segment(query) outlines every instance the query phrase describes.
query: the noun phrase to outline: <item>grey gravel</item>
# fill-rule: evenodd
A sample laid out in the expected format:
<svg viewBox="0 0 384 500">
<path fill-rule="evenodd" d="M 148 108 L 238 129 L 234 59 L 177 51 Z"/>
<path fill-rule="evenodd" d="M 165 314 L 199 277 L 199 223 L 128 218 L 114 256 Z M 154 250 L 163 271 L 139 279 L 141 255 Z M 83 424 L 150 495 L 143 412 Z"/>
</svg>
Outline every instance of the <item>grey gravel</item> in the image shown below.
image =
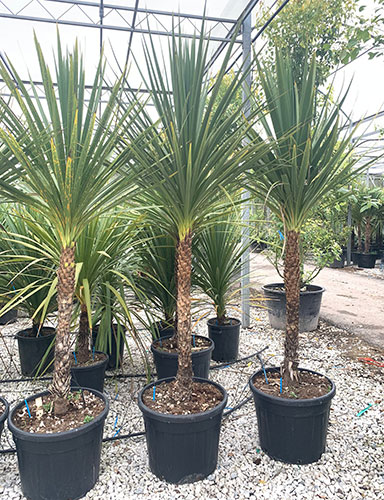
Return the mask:
<svg viewBox="0 0 384 500">
<path fill-rule="evenodd" d="M 97 500 L 149 499 L 154 500 L 191 500 L 202 498 L 207 500 L 262 499 L 283 500 L 384 499 L 384 436 L 383 427 L 384 405 L 384 369 L 365 365 L 356 358 L 364 356 L 375 357 L 384 355 L 341 329 L 322 323 L 317 331 L 301 334 L 301 365 L 328 375 L 336 384 L 337 392 L 332 404 L 326 451 L 318 463 L 303 466 L 286 464 L 272 460 L 260 450 L 255 412 L 252 400 L 223 421 L 217 470 L 206 479 L 197 483 L 178 486 L 159 481 L 149 470 L 144 436 L 104 443 L 102 450 L 100 477 L 95 487 L 83 498 Z M 146 383 L 144 378 L 106 380 L 105 391 L 110 399 L 110 410 L 103 435 L 111 438 L 119 428 L 121 434 L 143 431 L 143 422 L 136 403 L 138 390 Z M 281 361 L 283 334 L 269 327 L 265 310 L 252 308 L 251 330 L 242 330 L 239 357 L 245 357 L 269 345 L 263 356 L 268 365 L 278 365 Z M 232 407 L 249 395 L 248 378 L 259 366 L 256 358 L 229 367 L 211 371 L 211 378 L 225 386 L 229 394 L 228 406 Z M 19 320 L 17 324 L 1 327 L 0 348 L 0 377 L 4 379 L 20 377 L 17 347 L 12 334 L 26 325 L 26 320 Z M 15 454 L 0 454 L 0 499 L 23 499 Z M 46 387 L 48 382 L 39 381 L 1 384 L 0 392 L 11 404 Z M 130 341 L 134 362 L 126 355 L 123 367 L 124 373 L 144 373 L 144 366 L 134 343 Z M 3 449 L 13 446 L 11 433 L 5 428 L 0 445 Z M 206 334 L 205 319 L 196 326 L 197 333 Z M 370 404 L 374 405 L 359 418 L 355 415 Z M 234 310 L 232 315 L 237 316 L 239 311 Z"/>
</svg>

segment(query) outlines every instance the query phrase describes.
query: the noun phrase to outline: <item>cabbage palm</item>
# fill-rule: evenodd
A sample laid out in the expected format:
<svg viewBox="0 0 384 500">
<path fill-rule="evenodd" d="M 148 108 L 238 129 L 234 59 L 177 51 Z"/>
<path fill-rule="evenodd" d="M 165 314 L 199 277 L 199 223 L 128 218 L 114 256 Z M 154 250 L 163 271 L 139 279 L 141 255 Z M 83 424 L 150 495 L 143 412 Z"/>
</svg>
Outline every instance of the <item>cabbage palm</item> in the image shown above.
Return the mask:
<svg viewBox="0 0 384 500">
<path fill-rule="evenodd" d="M 314 58 L 310 65 L 306 65 L 302 76 L 300 90 L 297 86 L 292 74 L 292 62 L 289 56 L 277 52 L 274 72 L 268 71 L 259 66 L 259 77 L 270 115 L 261 117 L 264 133 L 275 143 L 272 149 L 260 162 L 271 167 L 264 169 L 261 176 L 258 168 L 249 172 L 249 188 L 258 194 L 262 193 L 265 197 L 265 203 L 283 224 L 285 241 L 284 280 L 286 296 L 286 319 L 285 357 L 282 369 L 284 382 L 288 384 L 297 379 L 300 284 L 300 232 L 315 206 L 330 192 L 348 184 L 359 171 L 351 168 L 358 158 L 352 156 L 353 149 L 349 134 L 340 134 L 339 111 L 345 97 L 336 105 L 331 104 L 329 95 L 325 96 L 321 107 L 317 103 L 316 66 Z"/>
<path fill-rule="evenodd" d="M 176 247 L 177 319 L 178 356 L 179 364 L 176 380 L 176 394 L 182 397 L 189 397 L 192 379 L 191 350 L 191 255 L 193 235 L 208 222 L 223 204 L 224 193 L 230 194 L 238 187 L 240 174 L 253 163 L 263 146 L 251 144 L 243 148 L 242 142 L 250 125 L 242 116 L 241 104 L 235 104 L 228 113 L 227 106 L 232 103 L 243 82 L 243 78 L 237 74 L 223 92 L 219 94 L 231 51 L 231 43 L 216 78 L 214 87 L 210 90 L 210 76 L 204 72 L 207 62 L 207 45 L 202 37 L 186 42 L 174 34 L 169 41 L 169 70 L 164 68 L 156 52 L 153 39 L 143 48 L 148 72 L 147 86 L 152 92 L 152 99 L 159 118 L 159 124 L 153 121 L 150 115 L 142 115 L 142 121 L 137 123 L 137 131 L 127 130 L 127 136 L 131 141 L 145 126 L 152 125 L 143 142 L 135 141 L 133 155 L 138 169 L 146 169 L 146 180 L 138 179 L 148 201 L 150 216 L 153 223 L 172 238 Z"/>
<path fill-rule="evenodd" d="M 0 159 L 0 174 L 4 163 L 11 159 L 9 176 L 0 176 L 0 186 L 9 198 L 20 201 L 38 212 L 50 222 L 60 249 L 60 255 L 57 273 L 57 289 L 58 319 L 55 354 L 55 369 L 50 389 L 55 398 L 55 414 L 65 414 L 68 405 L 66 397 L 70 389 L 70 340 L 69 336 L 76 276 L 75 247 L 80 234 L 96 215 L 114 206 L 126 197 L 131 185 L 129 174 L 123 179 L 116 174 L 125 159 L 125 151 L 116 152 L 121 126 L 131 112 L 131 107 L 122 115 L 118 104 L 122 80 L 117 81 L 112 87 L 100 117 L 97 116 L 104 79 L 105 62 L 100 59 L 93 81 L 89 99 L 86 100 L 85 76 L 82 59 L 76 42 L 72 53 L 63 53 L 58 35 L 57 52 L 55 59 L 56 87 L 36 36 L 35 43 L 44 90 L 42 99 L 34 83 L 30 83 L 34 98 L 30 94 L 17 70 L 9 59 L 7 66 L 0 64 L 0 74 L 13 98 L 11 102 L 0 99 L 0 138 L 3 144 Z M 20 179 L 16 185 L 9 182 L 15 174 Z"/>
</svg>

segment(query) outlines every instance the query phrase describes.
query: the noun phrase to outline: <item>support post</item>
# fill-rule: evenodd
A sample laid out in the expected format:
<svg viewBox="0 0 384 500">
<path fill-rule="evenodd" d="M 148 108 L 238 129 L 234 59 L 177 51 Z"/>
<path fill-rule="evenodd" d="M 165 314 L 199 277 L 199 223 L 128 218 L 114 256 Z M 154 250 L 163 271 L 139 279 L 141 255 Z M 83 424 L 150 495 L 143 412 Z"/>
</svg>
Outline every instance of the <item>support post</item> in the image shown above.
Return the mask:
<svg viewBox="0 0 384 500">
<path fill-rule="evenodd" d="M 249 238 L 249 203 L 244 202 L 242 215 L 243 229 L 242 240 L 244 245 L 248 247 L 242 256 L 241 287 L 241 299 L 242 321 L 242 326 L 246 328 L 250 327 L 250 291 L 249 287 L 250 277 L 250 261 Z M 242 40 L 243 62 L 243 70 L 249 69 L 251 58 L 251 12 L 242 22 Z M 249 71 L 243 85 L 243 91 L 242 96 L 243 98 L 244 114 L 247 119 L 250 114 L 250 104 L 249 95 L 251 87 L 251 72 Z M 242 194 L 242 199 L 246 201 L 249 197 L 249 193 L 244 190 Z"/>
</svg>

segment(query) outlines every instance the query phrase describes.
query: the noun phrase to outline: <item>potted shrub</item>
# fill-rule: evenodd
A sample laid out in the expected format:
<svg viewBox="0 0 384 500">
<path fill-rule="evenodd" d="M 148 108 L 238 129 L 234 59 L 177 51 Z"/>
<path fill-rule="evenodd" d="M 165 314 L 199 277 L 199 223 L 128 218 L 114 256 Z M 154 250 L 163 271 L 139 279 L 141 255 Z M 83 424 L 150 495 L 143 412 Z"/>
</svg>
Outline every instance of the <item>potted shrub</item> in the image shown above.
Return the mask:
<svg viewBox="0 0 384 500">
<path fill-rule="evenodd" d="M 0 63 L 0 74 L 12 97 L 12 101 L 0 99 L 1 118 L 0 137 L 1 142 L 0 167 L 4 172 L 3 162 L 7 162 L 8 174 L 0 177 L 0 185 L 5 194 L 39 212 L 51 225 L 54 236 L 53 245 L 60 249 L 59 262 L 57 270 L 57 302 L 58 310 L 53 380 L 48 393 L 32 396 L 26 400 L 31 414 L 20 420 L 20 413 L 26 407 L 24 402 L 14 406 L 7 422 L 16 442 L 23 493 L 28 497 L 57 499 L 78 498 L 92 488 L 98 477 L 103 426 L 108 410 L 108 401 L 104 395 L 96 391 L 71 392 L 70 385 L 71 348 L 70 329 L 77 272 L 79 268 L 75 259 L 76 243 L 83 230 L 96 217 L 126 198 L 131 185 L 131 177 L 117 175 L 122 163 L 126 163 L 126 152 L 118 145 L 123 121 L 128 127 L 127 118 L 132 108 L 121 114 L 118 106 L 121 89 L 121 78 L 111 89 L 105 106 L 97 118 L 104 81 L 104 63 L 102 57 L 96 70 L 89 101 L 85 102 L 85 78 L 82 59 L 76 44 L 72 53 L 63 52 L 59 37 L 55 64 L 57 87 L 52 84 L 52 75 L 35 36 L 35 44 L 44 90 L 44 103 L 30 98 L 30 93 L 12 62 Z M 44 418 L 47 428 L 49 421 L 53 422 L 53 433 L 36 432 L 36 419 Z M 61 431 L 69 411 L 78 413 L 74 429 Z M 13 102 L 22 113 L 21 119 L 13 110 Z M 31 81 L 32 90 L 36 96 L 41 94 Z M 12 184 L 14 177 L 18 177 L 17 185 Z"/>
<path fill-rule="evenodd" d="M 23 208 L 7 206 L 4 210 L 0 244 L 2 250 L 0 260 L 0 286 L 3 291 L 3 302 L 8 301 L 1 310 L 6 311 L 16 307 L 21 310 L 26 312 L 32 323 L 32 327 L 26 328 L 17 332 L 16 337 L 18 344 L 21 371 L 24 376 L 34 376 L 43 374 L 53 369 L 55 328 L 45 325 L 46 316 L 57 309 L 56 301 L 54 296 L 56 291 L 54 265 L 49 247 L 44 245 L 40 239 L 32 233 L 33 228 L 42 223 L 42 219 L 38 214 Z"/>
<path fill-rule="evenodd" d="M 166 379 L 147 386 L 139 394 L 139 405 L 144 417 L 150 468 L 154 474 L 167 481 L 177 483 L 198 480 L 210 474 L 216 467 L 221 416 L 227 399 L 225 389 L 212 382 L 192 377 L 191 290 L 192 241 L 196 231 L 201 230 L 223 204 L 223 189 L 230 193 L 238 188 L 238 176 L 254 162 L 264 145 L 250 143 L 245 149 L 241 146 L 249 123 L 242 118 L 241 105 L 236 105 L 227 116 L 224 112 L 241 86 L 243 78 L 236 74 L 230 85 L 218 96 L 230 55 L 231 45 L 224 58 L 213 87 L 210 92 L 210 80 L 205 71 L 207 60 L 207 45 L 202 36 L 187 43 L 173 33 L 169 47 L 169 77 L 164 78 L 165 70 L 161 65 L 152 38 L 149 46 L 143 46 L 148 71 L 147 86 L 151 89 L 153 102 L 159 117 L 159 123 L 154 122 L 149 114 L 141 114 L 144 127 L 151 126 L 141 142 L 136 140 L 133 148 L 134 164 L 138 172 L 146 172 L 137 182 L 145 192 L 150 220 L 161 230 L 172 238 L 176 248 L 177 336 L 178 371 L 175 379 Z M 135 131 L 127 130 L 127 137 L 136 139 Z M 161 401 L 169 402 L 173 409 L 160 405 Z M 205 401 L 203 407 L 196 401 L 201 398 Z"/>
<path fill-rule="evenodd" d="M 240 328 L 241 322 L 236 318 L 228 317 L 227 308 L 233 299 L 240 294 L 240 288 L 234 289 L 235 284 L 239 282 L 242 265 L 241 258 L 246 248 L 241 241 L 241 233 L 240 222 L 233 216 L 227 216 L 227 219 L 216 222 L 206 228 L 197 235 L 193 249 L 193 279 L 197 286 L 208 296 L 215 309 L 216 317 L 208 319 L 208 328 L 209 336 L 214 342 L 215 346 L 211 357 L 216 361 L 231 361 L 236 359 L 238 354 Z"/>
<path fill-rule="evenodd" d="M 376 226 L 378 226 L 382 215 L 384 203 L 384 198 L 383 189 L 379 187 L 368 187 L 364 185 L 360 185 L 358 191 L 355 191 L 353 199 L 353 212 L 358 229 L 358 250 L 355 254 L 358 267 L 367 268 L 374 268 L 377 256 L 376 252 L 371 252 L 371 240 L 372 234 Z M 362 246 L 361 227 L 364 227 L 364 247 L 362 253 Z"/>
<path fill-rule="evenodd" d="M 289 56 L 276 50 L 275 71 L 266 71 L 259 65 L 258 74 L 267 103 L 269 115 L 261 118 L 265 133 L 274 141 L 274 146 L 261 162 L 269 167 L 260 175 L 256 169 L 248 173 L 248 186 L 259 195 L 264 192 L 266 204 L 284 226 L 284 286 L 286 298 L 286 318 L 284 358 L 281 368 L 267 370 L 270 383 L 266 385 L 262 369 L 250 378 L 250 387 L 253 393 L 257 414 L 261 448 L 273 458 L 292 463 L 308 463 L 318 460 L 324 450 L 330 403 L 335 391 L 334 385 L 328 378 L 307 370 L 300 369 L 298 352 L 301 273 L 300 246 L 301 231 L 313 209 L 331 191 L 347 185 L 360 170 L 350 168 L 358 159 L 352 155 L 353 148 L 349 135 L 342 136 L 339 131 L 339 110 L 344 98 L 336 105 L 332 105 L 328 94 L 324 98 L 323 103 L 317 106 L 316 69 L 315 57 L 305 66 L 299 89 L 294 80 L 292 72 L 292 61 Z M 312 386 L 315 392 L 309 393 L 303 389 L 307 386 Z"/>
</svg>

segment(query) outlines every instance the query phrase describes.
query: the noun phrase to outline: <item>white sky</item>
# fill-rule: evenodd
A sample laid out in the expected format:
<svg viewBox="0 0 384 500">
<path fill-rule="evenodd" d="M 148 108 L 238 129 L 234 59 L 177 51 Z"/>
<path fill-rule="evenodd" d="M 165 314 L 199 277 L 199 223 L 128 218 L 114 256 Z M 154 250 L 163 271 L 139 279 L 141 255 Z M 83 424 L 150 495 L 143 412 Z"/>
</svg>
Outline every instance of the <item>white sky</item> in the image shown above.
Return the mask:
<svg viewBox="0 0 384 500">
<path fill-rule="evenodd" d="M 352 88 L 344 108 L 347 114 L 351 113 L 353 119 L 356 120 L 384 109 L 384 94 L 383 90 L 384 72 L 384 58 L 369 61 L 366 55 L 352 63 L 338 73 L 335 81 L 337 90 L 345 86 L 353 78 Z M 9 55 L 17 67 L 23 70 L 28 67 L 34 79 L 39 77 L 33 42 L 33 29 L 35 29 L 46 54 L 51 54 L 51 48 L 55 45 L 56 29 L 55 24 L 35 23 L 0 18 L 0 51 Z M 99 47 L 99 29 L 59 26 L 62 39 L 71 45 L 75 37 L 79 37 L 82 49 L 86 56 L 87 65 L 96 65 Z M 44 0 L 39 2 L 26 0 L 3 0 L 0 4 L 0 12 L 8 12 L 4 5 L 15 11 L 27 6 L 20 14 L 36 16 L 48 16 L 41 5 L 63 14 L 70 4 L 58 4 Z M 162 10 L 176 11 L 198 14 L 202 14 L 205 0 L 160 0 L 141 0 L 139 6 Z M 237 17 L 247 3 L 247 0 L 207 0 L 207 14 L 214 16 Z M 105 49 L 109 61 L 113 63 L 113 58 L 110 48 L 111 43 L 118 56 L 120 64 L 124 63 L 129 33 L 105 30 Z M 142 51 L 140 35 L 134 34 L 132 52 L 140 59 Z M 76 6 L 69 15 L 80 21 L 90 21 Z M 132 68 L 130 77 L 132 86 L 140 85 L 141 78 L 136 70 Z M 105 24 L 121 24 L 122 20 L 114 14 L 108 14 L 105 20 Z M 109 3 L 117 5 L 134 6 L 134 0 L 113 0 Z M 98 20 L 98 8 L 86 10 L 94 20 Z M 159 37 L 159 44 L 166 48 L 167 37 Z M 214 34 L 221 36 L 220 30 L 216 30 Z M 146 20 L 140 26 L 146 28 Z"/>
</svg>

